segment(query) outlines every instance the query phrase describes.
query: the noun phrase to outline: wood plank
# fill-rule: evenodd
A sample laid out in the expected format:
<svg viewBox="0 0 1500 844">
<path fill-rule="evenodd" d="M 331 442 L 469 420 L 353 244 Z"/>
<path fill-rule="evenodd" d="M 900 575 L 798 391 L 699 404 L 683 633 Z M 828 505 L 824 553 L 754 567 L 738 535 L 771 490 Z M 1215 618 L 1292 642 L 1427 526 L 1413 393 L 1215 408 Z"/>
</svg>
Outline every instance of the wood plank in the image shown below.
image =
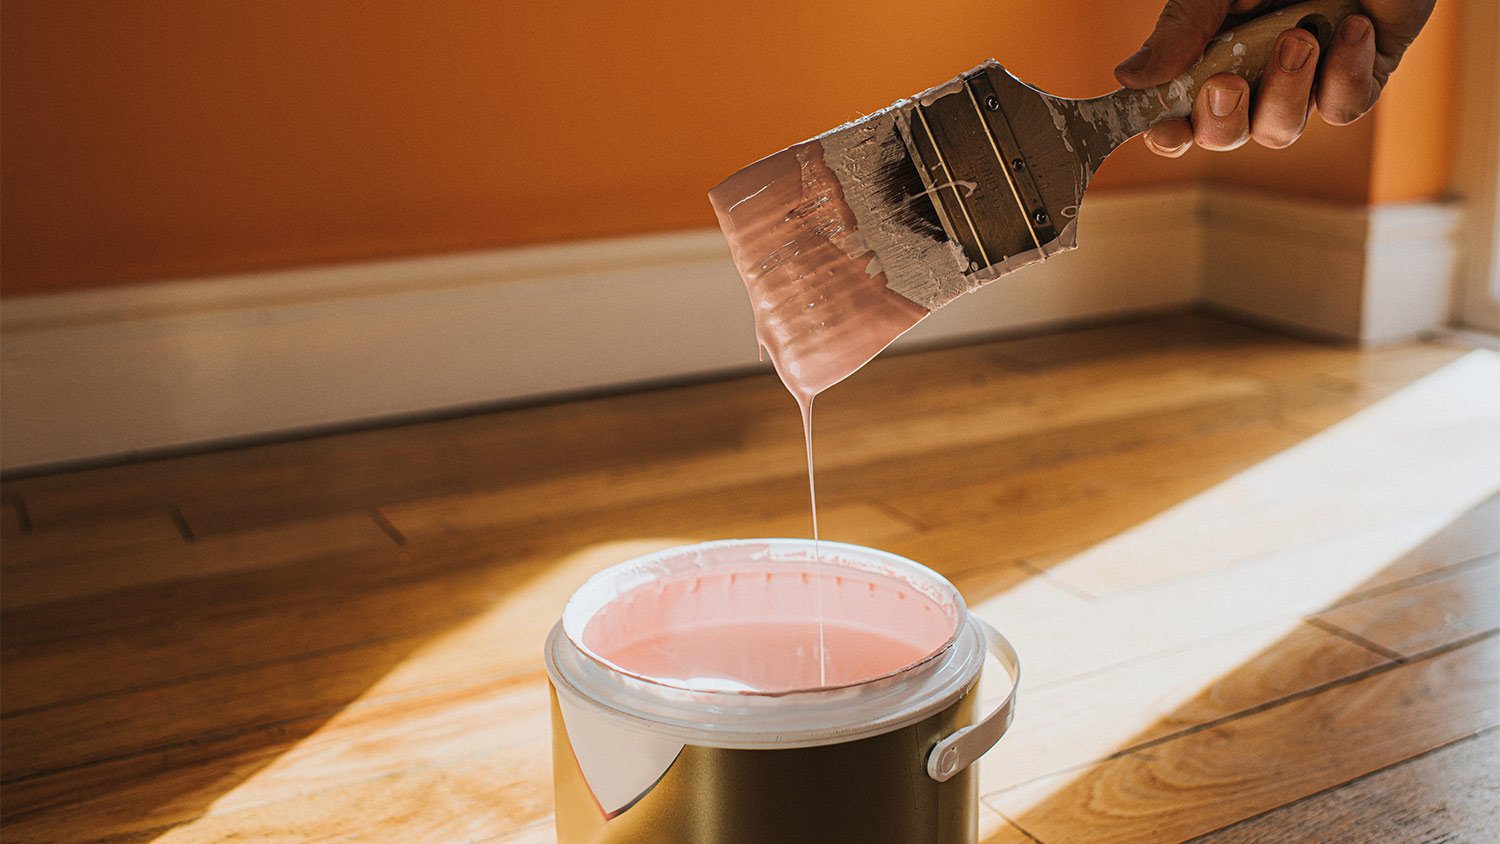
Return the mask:
<svg viewBox="0 0 1500 844">
<path fill-rule="evenodd" d="M 1282 337 L 1280 344 L 1273 340 L 1249 343 L 1227 355 L 1224 364 L 1239 373 L 1267 378 L 1283 377 L 1290 372 L 1315 372 L 1356 387 L 1357 395 L 1371 401 L 1383 398 L 1464 356 L 1470 349 L 1438 342 L 1407 343 L 1373 348 L 1355 348 L 1345 344 L 1313 342 Z"/>
<path fill-rule="evenodd" d="M 1448 567 L 1500 553 L 1500 496 L 1496 496 L 1465 513 L 1437 534 L 1405 554 L 1366 583 L 1362 592 L 1380 589 L 1386 586 L 1437 572 Z"/>
<path fill-rule="evenodd" d="M 484 659 L 481 652 L 445 664 L 413 659 L 432 637 L 413 636 L 339 652 L 289 660 L 248 669 L 32 710 L 7 717 L 0 726 L 8 750 L 2 764 L 5 782 L 124 756 L 150 753 L 188 742 L 213 740 L 255 729 L 274 728 L 305 720 L 321 721 L 336 713 L 377 707 L 393 697 L 415 707 L 422 696 L 448 696 L 471 686 L 503 684 L 540 676 L 540 648 L 497 664 Z"/>
<path fill-rule="evenodd" d="M 986 402 L 983 396 L 965 396 L 969 405 L 960 412 L 908 419 L 878 419 L 850 432 L 814 438 L 820 474 L 899 456 L 947 448 L 963 448 L 1042 429 L 1105 421 L 1256 393 L 1254 382 L 1187 372 L 1155 377 L 1151 392 L 1128 382 L 1096 385 L 1088 401 L 1070 400 L 1049 390 L 1032 398 L 1037 408 L 1016 398 L 1000 403 Z M 632 505 L 661 496 L 664 489 L 683 493 L 801 475 L 806 468 L 802 439 L 785 438 L 758 448 L 754 454 L 716 452 L 622 469 L 602 469 L 512 485 L 487 493 L 382 507 L 382 511 L 400 530 L 408 520 L 438 507 L 450 524 L 491 525 L 500 520 L 521 521 L 559 510 Z"/>
<path fill-rule="evenodd" d="M 539 642 L 577 582 L 606 564 L 674 541 L 808 531 L 800 429 L 789 397 L 774 379 L 758 377 L 6 482 L 6 497 L 38 502 L 38 531 L 56 531 L 58 550 L 2 567 L 4 837 L 27 841 L 377 838 L 466 842 L 551 840 L 546 711 Z M 1219 776 L 1221 758 L 1249 760 L 1245 801 L 1274 810 L 1327 782 L 1322 771 L 1377 764 L 1385 748 L 1463 724 L 1475 673 L 1457 668 L 1368 694 L 1343 691 L 1387 675 L 1378 656 L 1299 617 L 1416 588 L 1468 572 L 1495 528 L 1480 516 L 1424 512 L 1297 546 L 1288 535 L 1227 566 L 1182 572 L 1091 598 L 1067 578 L 1087 555 L 1187 499 L 1216 495 L 1224 478 L 1305 436 L 1318 413 L 1350 413 L 1456 357 L 1456 350 L 1417 344 L 1378 352 L 1318 346 L 1191 315 L 884 359 L 819 401 L 817 439 L 824 536 L 882 546 L 935 566 L 1019 646 L 1026 669 L 1018 727 L 982 764 L 983 788 L 1070 781 L 1131 759 L 1208 772 L 1208 785 L 1159 794 L 1142 816 L 1201 816 L 1241 772 Z M 119 545 L 110 530 L 181 505 L 198 539 L 171 553 L 167 544 Z M 980 814 L 985 841 L 1032 840 L 988 806 Z M 1277 786 L 1270 769 L 1294 749 L 1319 757 Z M 1172 568 L 1167 537 L 1143 544 L 1142 566 Z M 409 544 L 398 548 L 367 518 L 378 504 Z M 1348 495 L 1344 475 L 1324 478 L 1322 497 Z M 1338 692 L 1346 705 L 1297 709 Z M 883 499 L 891 489 L 909 506 L 893 511 Z M 1430 585 L 1419 604 L 1449 599 Z"/>
<path fill-rule="evenodd" d="M 38 644 L 7 646 L 7 682 L 0 690 L 8 714 L 136 688 L 150 688 L 179 679 L 214 674 L 372 642 L 435 634 L 514 595 L 536 596 L 545 606 L 536 612 L 554 617 L 569 593 L 595 569 L 593 562 L 569 567 L 554 559 L 536 558 L 511 566 L 492 549 L 470 547 L 424 559 L 421 565 L 403 566 L 405 550 L 379 551 L 327 564 L 332 569 L 366 566 L 375 570 L 350 584 L 324 581 L 294 565 L 243 576 L 172 585 L 168 596 L 218 595 L 217 606 L 202 607 L 174 624 L 173 616 L 146 618 L 141 625 Z M 130 608 L 139 604 L 124 592 L 91 603 L 96 607 Z M 241 588 L 239 600 L 222 588 L 228 584 Z M 281 587 L 305 588 L 305 594 L 281 593 Z M 531 630 L 551 623 L 537 615 Z M 627 559 L 631 551 L 621 548 L 619 560 Z M 45 618 L 40 610 L 27 616 Z"/>
<path fill-rule="evenodd" d="M 550 779 L 540 767 L 548 760 L 546 694 L 540 679 L 526 687 L 453 696 L 448 705 L 433 700 L 407 709 L 404 715 L 393 706 L 355 716 L 338 715 L 305 734 L 303 725 L 292 724 L 283 736 L 268 728 L 247 735 L 210 739 L 171 751 L 118 759 L 7 785 L 7 795 L 14 789 L 20 802 L 6 807 L 7 835 L 13 827 L 46 830 L 57 837 L 89 840 L 103 828 L 122 834 L 148 833 L 213 815 L 298 799 L 316 792 L 342 788 L 360 789 L 368 780 L 436 766 L 460 766 L 476 759 L 509 759 L 532 764 L 521 767 L 510 784 L 498 779 L 492 786 L 549 793 Z M 517 824 L 535 820 L 551 806 L 543 804 Z"/>
<path fill-rule="evenodd" d="M 987 796 L 986 801 L 1025 831 L 1043 841 L 1175 841 L 1210 832 L 1500 724 L 1500 640 L 1492 639 L 1389 670 L 1093 766 Z"/>
<path fill-rule="evenodd" d="M 326 841 L 368 836 L 375 829 L 382 840 L 423 841 L 472 841 L 500 835 L 509 830 L 535 823 L 550 810 L 551 792 L 545 744 L 540 742 L 515 756 L 476 757 L 458 765 L 443 767 L 420 765 L 394 773 L 312 788 L 286 799 L 225 811 L 211 811 L 170 827 L 159 827 L 125 835 L 160 842 L 216 842 L 235 839 L 261 841 Z M 22 821 L 7 830 L 7 840 L 22 842 L 78 842 L 99 840 L 81 817 L 75 825 Z"/>
<path fill-rule="evenodd" d="M 1385 657 L 1309 625 L 1267 624 L 1033 690 L 1024 671 L 1015 723 L 998 749 L 982 759 L 981 786 L 988 794 L 1103 759 L 1153 741 L 1350 676 L 1388 661 Z"/>
<path fill-rule="evenodd" d="M 339 840 L 367 835 L 370 829 L 378 829 L 381 837 L 393 841 L 471 841 L 496 836 L 531 822 L 551 807 L 550 775 L 543 747 L 527 748 L 542 752 L 540 765 L 535 758 L 484 758 L 453 766 L 419 768 L 353 786 L 319 790 L 296 798 L 228 813 L 215 813 L 169 831 L 154 840 L 168 844 L 185 844 L 189 842 L 218 842 L 237 837 L 248 840 L 293 842 Z M 537 788 L 541 782 L 548 782 L 548 788 Z"/>
<path fill-rule="evenodd" d="M 1470 350 L 1461 346 L 1432 341 L 1362 350 L 1355 354 L 1338 354 L 1320 357 L 1315 365 L 1318 370 L 1332 377 L 1358 385 L 1361 394 L 1372 399 L 1383 398 L 1435 372 L 1466 355 Z M 1305 355 L 1318 347 L 1300 344 L 1298 354 Z M 1296 365 L 1301 360 L 1289 359 L 1284 363 Z"/>
<path fill-rule="evenodd" d="M 120 553 L 135 549 L 154 547 L 174 547 L 187 543 L 167 509 L 163 507 L 129 517 L 107 518 L 77 524 L 36 528 L 28 532 L 8 531 L 0 535 L 0 574 L 8 574 L 19 569 L 62 559 L 87 555 Z"/>
<path fill-rule="evenodd" d="M 803 474 L 751 485 L 701 491 L 685 495 L 665 488 L 660 496 L 632 505 L 556 515 L 545 515 L 520 523 L 506 523 L 494 515 L 474 517 L 466 501 L 451 509 L 440 505 L 380 509 L 403 535 L 415 541 L 439 535 L 502 536 L 531 545 L 546 543 L 556 545 L 564 536 L 572 546 L 653 534 L 696 535 L 708 538 L 740 538 L 767 535 L 807 536 L 811 530 L 811 509 L 805 468 Z M 820 525 L 828 539 L 866 543 L 917 528 L 907 517 L 879 504 L 858 499 L 858 490 L 830 489 L 819 474 Z"/>
<path fill-rule="evenodd" d="M 1447 513 L 1453 519 L 1500 491 L 1500 421 L 1500 354 L 1475 351 L 1353 418 L 1235 476 L 1210 495 L 1196 498 L 1154 518 L 1150 530 L 1125 535 L 1107 549 L 1078 558 L 1059 577 L 1093 596 L 1138 587 L 1214 567 L 1231 565 L 1272 549 L 1323 541 L 1335 535 L 1428 513 Z M 1152 566 L 1139 565 L 1149 544 Z M 1163 545 L 1166 536 L 1175 537 L 1175 544 Z M 1225 536 L 1225 526 L 1234 526 L 1234 534 Z"/>
<path fill-rule="evenodd" d="M 471 844 L 555 844 L 556 840 L 555 826 L 550 818 L 490 839 L 481 839 Z"/>
<path fill-rule="evenodd" d="M 1002 474 L 975 484 L 951 485 L 943 496 L 892 486 L 877 494 L 878 499 L 930 527 L 990 519 L 1000 515 L 1071 504 L 1079 499 L 1127 496 L 1142 488 L 1179 488 L 1200 491 L 1300 441 L 1304 437 L 1267 421 L 1212 428 L 1203 432 L 1190 432 L 1163 442 L 1147 442 L 1140 445 Z M 1149 506 L 1164 509 L 1175 501 L 1162 502 L 1148 491 L 1138 497 L 1152 499 Z"/>
<path fill-rule="evenodd" d="M 1279 371 L 1313 369 L 1353 388 L 1348 396 L 1338 401 L 1289 409 L 1283 416 L 1289 424 L 1309 433 L 1318 432 L 1342 421 L 1349 416 L 1461 357 L 1468 350 L 1438 343 L 1420 343 L 1377 349 L 1362 350 L 1359 354 L 1347 354 L 1347 349 L 1331 354 L 1317 347 L 1306 346 L 1275 361 L 1260 361 L 1253 356 L 1236 367 L 1238 372 L 1273 375 Z"/>
<path fill-rule="evenodd" d="M 1172 644 L 1176 642 L 1167 642 L 1163 644 L 1166 645 L 1174 645 Z M 960 585 L 963 585 L 963 580 L 960 580 Z M 1233 616 L 1226 616 L 1226 618 L 1233 618 Z"/>
<path fill-rule="evenodd" d="M 288 510 L 301 517 L 478 488 L 500 481 L 527 480 L 575 467 L 639 464 L 697 449 L 743 445 L 769 424 L 777 441 L 796 441 L 797 423 L 789 395 L 772 376 L 748 378 L 404 426 L 70 473 L 65 480 L 49 476 L 15 480 L 15 493 L 29 495 L 42 523 L 182 502 L 201 535 L 276 521 Z M 1005 366 L 965 348 L 939 352 L 953 366 L 925 360 L 921 365 L 939 388 L 964 381 L 980 370 Z"/>
<path fill-rule="evenodd" d="M 1500 731 L 1490 730 L 1479 736 L 1458 740 L 1443 748 L 1327 792 L 1310 797 L 1199 839 L 1199 844 L 1270 844 L 1292 840 L 1493 842 L 1500 838 Z"/>
<path fill-rule="evenodd" d="M 1033 844 L 1033 840 L 1027 836 L 1013 824 L 981 801 L 979 809 L 979 828 L 978 841 L 984 844 Z"/>
<path fill-rule="evenodd" d="M 0 725 L 8 744 L 7 777 L 21 776 L 187 740 L 337 709 L 363 693 L 377 677 L 384 695 L 402 695 L 473 682 L 487 682 L 540 668 L 540 642 L 578 582 L 609 562 L 668 545 L 671 541 L 635 542 L 603 554 L 595 553 L 559 573 L 557 560 L 544 557 L 516 570 L 546 575 L 539 581 L 518 576 L 508 596 L 491 589 L 459 589 L 470 596 L 467 627 L 497 638 L 530 642 L 525 650 L 496 654 L 479 642 L 467 660 L 434 662 L 435 673 L 415 670 L 408 656 L 439 632 L 432 624 L 402 633 L 370 626 L 369 618 L 416 620 L 440 602 L 426 603 L 428 590 L 402 586 L 383 597 L 403 602 L 373 610 L 367 601 L 349 599 L 318 608 L 320 624 L 301 618 L 301 632 L 323 630 L 328 635 L 312 647 L 306 638 L 289 639 L 274 633 L 284 622 L 277 615 L 236 615 L 221 625 L 208 624 L 202 633 L 177 627 L 172 638 L 159 644 L 154 632 L 108 646 L 122 660 L 126 654 L 159 651 L 160 660 L 135 661 L 103 682 L 88 668 L 101 660 L 97 644 L 73 648 L 47 659 L 13 660 L 8 670 L 15 676 L 36 679 L 10 695 L 12 703 L 31 702 L 34 708 L 16 711 Z M 182 670 L 189 660 L 205 673 L 198 677 Z M 69 735 L 67 744 L 50 741 L 54 735 Z M 62 701 L 86 693 L 90 695 L 70 705 Z M 381 675 L 399 664 L 394 676 Z M 889 522 L 878 510 L 870 513 Z"/>
<path fill-rule="evenodd" d="M 11 535 L 25 532 L 30 530 L 29 518 L 24 515 L 24 501 L 18 498 L 12 498 L 6 495 L 0 502 L 0 559 L 4 556 L 3 548 L 12 541 Z"/>
<path fill-rule="evenodd" d="M 819 495 L 824 508 L 856 500 L 873 490 L 897 488 L 928 491 L 929 496 L 941 498 L 950 487 L 975 478 L 992 481 L 994 477 L 1043 465 L 1059 465 L 1119 450 L 1128 451 L 1171 439 L 1255 423 L 1242 420 L 1265 417 L 1264 402 L 1258 398 L 1217 402 L 1191 408 L 1038 433 L 984 446 L 933 453 L 917 459 L 899 457 L 832 470 L 820 464 Z M 672 502 L 689 501 L 692 508 L 708 506 L 715 497 L 721 510 L 764 506 L 768 500 L 795 500 L 803 496 L 801 474 L 776 481 L 726 489 L 702 495 L 665 499 L 654 513 L 634 506 L 626 510 L 635 520 L 675 529 L 692 518 L 665 519 L 677 505 Z M 503 517 L 476 501 L 451 507 L 422 505 L 393 517 L 398 527 L 411 536 L 436 532 L 451 534 L 490 529 L 512 529 L 512 525 L 493 526 Z M 1128 505 L 1128 489 L 1121 498 L 1134 513 L 1149 514 L 1149 504 Z M 566 527 L 567 518 L 554 522 L 543 520 L 530 525 Z M 706 512 L 700 517 L 709 522 L 721 518 L 720 512 Z M 585 525 L 608 511 L 598 511 L 579 521 Z M 1046 506 L 1052 501 L 1040 495 L 1036 503 Z"/>
<path fill-rule="evenodd" d="M 1260 557 L 1241 564 L 1091 600 L 1058 588 L 1050 575 L 1072 564 L 1069 558 L 1053 564 L 1046 578 L 1032 578 L 1015 584 L 1005 583 L 991 594 L 963 584 L 972 611 L 999 627 L 1025 657 L 1026 670 L 1039 685 L 1070 679 L 1256 626 L 1284 622 L 1289 630 L 1303 616 L 1317 613 L 1361 585 L 1369 576 L 1446 524 L 1445 517 L 1426 517 Z M 996 536 L 952 537 L 971 545 L 947 552 L 954 555 L 983 554 L 986 545 L 1000 541 Z M 1156 559 L 1148 548 L 1143 559 Z"/>
<path fill-rule="evenodd" d="M 582 580 L 604 565 L 668 545 L 672 541 L 648 541 L 602 549 L 569 561 L 543 558 L 527 564 L 515 588 L 497 593 L 493 587 L 458 585 L 452 592 L 465 596 L 472 615 L 460 627 L 428 626 L 403 635 L 371 636 L 384 618 L 395 630 L 436 606 L 450 608 L 452 601 L 432 600 L 426 583 L 389 592 L 390 605 L 348 600 L 317 606 L 319 624 L 304 616 L 295 625 L 300 635 L 292 640 L 275 632 L 286 620 L 252 613 L 199 634 L 176 629 L 162 662 L 193 660 L 200 651 L 208 655 L 200 665 L 220 667 L 200 677 L 167 673 L 172 682 L 103 694 L 119 681 L 78 685 L 59 680 L 74 694 L 92 690 L 93 696 L 65 705 L 56 703 L 11 715 L 0 726 L 6 733 L 6 776 L 11 778 L 184 741 L 192 737 L 236 732 L 254 726 L 337 709 L 357 697 L 364 701 L 496 681 L 540 668 L 540 644 L 568 596 Z M 446 660 L 413 659 L 413 654 L 462 634 L 471 647 Z M 303 660 L 283 652 L 305 648 L 309 630 L 328 637 Z M 129 682 L 157 676 L 149 663 L 120 672 Z M 152 648 L 148 640 L 124 645 L 117 658 Z M 493 641 L 525 642 L 524 649 L 494 649 Z M 64 658 L 97 659 L 98 646 Z M 48 675 L 43 673 L 24 693 L 35 696 Z M 357 645 L 337 648 L 338 641 L 353 634 Z M 49 740 L 55 735 L 69 735 L 66 744 Z M 56 669 L 58 659 L 44 663 Z"/>
<path fill-rule="evenodd" d="M 700 402 L 685 402 L 657 391 L 320 437 L 14 481 L 10 486 L 32 503 L 38 526 L 180 503 L 201 535 L 259 526 L 280 520 L 359 510 L 383 501 L 471 489 L 498 477 L 521 476 L 620 461 L 622 454 L 647 461 L 653 455 L 720 442 L 731 444 L 743 429 L 744 410 L 786 395 L 773 378 L 737 380 L 689 388 L 683 398 L 700 398 Z"/>
<path fill-rule="evenodd" d="M 792 482 L 748 502 L 738 493 L 671 498 L 636 509 L 598 511 L 587 516 L 537 520 L 523 527 L 429 538 L 429 544 L 414 538 L 406 548 L 379 548 L 367 553 L 337 555 L 321 559 L 316 569 L 288 565 L 239 576 L 183 581 L 39 607 L 14 610 L 3 615 L 3 646 L 5 654 L 38 654 L 61 640 L 98 636 L 112 639 L 127 630 L 143 630 L 169 622 L 179 627 L 201 619 L 259 611 L 272 612 L 316 601 L 341 601 L 366 591 L 405 585 L 458 568 L 499 567 L 518 560 L 546 555 L 562 558 L 592 546 L 656 536 L 682 539 L 805 533 L 808 520 L 805 485 Z M 904 522 L 880 508 L 865 503 L 822 508 L 829 538 L 878 544 L 879 538 L 908 529 Z"/>
<path fill-rule="evenodd" d="M 1065 332 L 1048 333 L 997 341 L 993 346 L 995 352 L 1029 370 L 1045 370 L 1103 359 L 1116 360 L 1184 349 L 1212 349 L 1220 353 L 1248 348 L 1300 350 L 1307 345 L 1259 327 L 1195 313 L 1092 326 Z M 1348 354 L 1347 349 L 1335 349 L 1335 353 Z"/>
<path fill-rule="evenodd" d="M 70 473 L 64 480 L 49 476 L 14 480 L 15 494 L 30 496 L 40 524 L 182 502 L 200 535 L 335 512 L 358 510 L 375 504 L 478 489 L 494 480 L 537 470 L 544 461 L 554 469 L 620 460 L 622 455 L 667 456 L 706 442 L 729 442 L 744 431 L 747 408 L 774 408 L 773 423 L 795 431 L 795 419 L 785 419 L 788 399 L 773 378 L 760 376 L 728 382 L 471 417 L 327 437 Z M 896 383 L 908 394 L 929 395 L 941 405 L 940 391 L 909 388 L 932 382 L 950 387 L 975 379 L 982 381 L 1015 369 L 1015 359 L 998 353 L 992 344 L 883 358 L 824 399 L 823 408 L 856 407 Z M 1189 339 L 1162 349 L 1180 365 L 1212 365 L 1224 370 L 1223 348 Z M 1279 359 L 1306 345 L 1263 333 L 1260 339 L 1240 343 L 1234 350 L 1272 350 Z M 1090 374 L 1063 368 L 1054 386 L 1067 391 Z M 1137 360 L 1106 360 L 1094 375 L 1155 362 Z M 1221 321 L 1188 317 L 1224 331 L 1237 329 Z M 1357 350 L 1335 349 L 1326 354 L 1357 359 Z M 875 397 L 884 413 L 898 406 L 887 397 Z M 544 447 L 549 441 L 572 449 Z"/>
<path fill-rule="evenodd" d="M 1190 439 L 1272 422 L 1269 397 L 1257 390 L 1250 393 L 1074 425 L 1050 427 L 1013 436 L 1002 434 L 992 441 L 956 448 L 935 450 L 918 455 L 877 456 L 849 467 L 819 467 L 820 502 L 824 494 L 835 498 L 855 491 L 889 500 L 896 489 L 906 494 L 904 501 L 953 498 L 956 507 L 964 507 L 963 498 L 952 495 L 953 491 L 996 484 L 997 479 L 1067 466 L 1075 462 L 1151 448 L 1182 438 Z M 970 508 L 977 517 L 1004 516 L 1004 511 Z M 1041 495 L 1025 502 L 1046 506 L 1061 498 Z"/>
<path fill-rule="evenodd" d="M 624 516 L 622 540 L 589 541 L 583 526 L 534 549 L 485 535 L 453 546 L 386 548 L 325 558 L 314 568 L 296 564 L 115 593 L 88 600 L 19 609 L 5 614 L 7 684 L 0 690 L 7 713 L 204 674 L 214 674 L 318 652 L 430 634 L 520 594 L 542 607 L 514 636 L 530 630 L 538 644 L 573 589 L 596 570 L 640 553 L 717 535 L 642 536 Z M 910 528 L 881 509 L 863 505 L 825 511 L 831 536 L 867 543 Z M 805 503 L 796 513 L 751 514 L 737 523 L 749 535 L 805 533 Z M 47 640 L 38 631 L 70 634 L 64 639 Z"/>
<path fill-rule="evenodd" d="M 1399 654 L 1410 657 L 1500 628 L 1500 553 L 1475 565 L 1466 566 L 1412 586 L 1341 605 L 1318 615 L 1318 619 Z"/>
<path fill-rule="evenodd" d="M 0 571 L 0 604 L 8 609 L 97 594 L 133 587 L 263 568 L 389 546 L 393 540 L 365 513 L 286 523 L 241 533 L 222 535 L 188 543 L 175 535 L 169 539 L 144 540 L 127 546 L 83 552 L 75 550 L 22 565 L 11 565 Z"/>
</svg>

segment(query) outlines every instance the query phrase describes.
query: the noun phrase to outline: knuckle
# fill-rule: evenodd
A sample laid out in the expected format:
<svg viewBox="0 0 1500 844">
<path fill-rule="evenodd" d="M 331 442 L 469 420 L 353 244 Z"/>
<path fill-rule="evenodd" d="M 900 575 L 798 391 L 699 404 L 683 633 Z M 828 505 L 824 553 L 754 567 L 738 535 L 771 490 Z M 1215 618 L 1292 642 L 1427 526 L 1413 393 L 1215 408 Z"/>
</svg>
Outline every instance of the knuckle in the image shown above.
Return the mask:
<svg viewBox="0 0 1500 844">
<path fill-rule="evenodd" d="M 1331 75 L 1331 82 L 1348 91 L 1351 95 L 1369 85 L 1370 74 L 1358 69 L 1350 68 L 1338 68 Z"/>
<path fill-rule="evenodd" d="M 1160 17 L 1159 27 L 1168 26 L 1179 28 L 1199 37 L 1206 42 L 1216 34 L 1218 21 L 1222 21 L 1228 10 L 1228 0 L 1201 0 L 1197 3 L 1186 0 L 1168 0 Z"/>
</svg>

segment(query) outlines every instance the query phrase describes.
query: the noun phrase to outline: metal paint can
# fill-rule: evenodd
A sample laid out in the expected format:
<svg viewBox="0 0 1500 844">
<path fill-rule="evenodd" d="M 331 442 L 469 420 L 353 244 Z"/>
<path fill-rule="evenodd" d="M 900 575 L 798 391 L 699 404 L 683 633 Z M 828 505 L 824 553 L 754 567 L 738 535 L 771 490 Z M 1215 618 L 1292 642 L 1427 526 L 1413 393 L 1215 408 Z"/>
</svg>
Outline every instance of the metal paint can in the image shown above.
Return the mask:
<svg viewBox="0 0 1500 844">
<path fill-rule="evenodd" d="M 621 842 L 934 842 L 958 844 L 977 840 L 978 784 L 974 762 L 999 740 L 1011 722 L 1020 665 L 1008 641 L 969 612 L 956 588 L 931 569 L 891 553 L 839 543 L 786 539 L 724 541 L 671 549 L 604 569 L 575 593 L 544 646 L 551 693 L 557 840 L 562 844 Z M 780 618 L 812 618 L 815 611 L 827 624 L 828 643 L 803 636 L 737 635 L 758 625 L 771 632 Z M 995 657 L 1007 675 L 1002 703 L 980 715 L 977 688 L 987 654 Z M 867 647 L 837 665 L 838 642 L 894 631 L 905 637 L 900 647 Z M 733 663 L 691 678 L 668 668 L 684 647 L 699 653 L 694 659 Z M 812 654 L 821 673 L 762 682 L 762 673 Z"/>
</svg>

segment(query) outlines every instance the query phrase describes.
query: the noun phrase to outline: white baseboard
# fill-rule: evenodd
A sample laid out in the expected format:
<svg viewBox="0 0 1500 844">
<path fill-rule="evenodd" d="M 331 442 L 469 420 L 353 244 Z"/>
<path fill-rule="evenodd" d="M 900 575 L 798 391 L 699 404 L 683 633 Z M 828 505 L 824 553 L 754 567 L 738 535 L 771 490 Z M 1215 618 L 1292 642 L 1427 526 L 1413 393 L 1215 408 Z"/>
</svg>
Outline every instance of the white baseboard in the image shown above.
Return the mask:
<svg viewBox="0 0 1500 844">
<path fill-rule="evenodd" d="M 1203 302 L 1267 322 L 1320 336 L 1372 345 L 1393 342 L 1428 333 L 1446 324 L 1460 256 L 1461 211 L 1452 203 L 1427 203 L 1364 207 L 1271 197 L 1239 191 L 1215 190 L 1205 193 Z"/>
<path fill-rule="evenodd" d="M 190 280 L 4 301 L 0 309 L 0 468 L 15 470 L 228 440 L 758 368 L 751 316 L 744 291 L 717 231 L 697 231 L 341 266 Z M 1368 213 L 1191 189 L 1096 197 L 1083 206 L 1079 249 L 997 282 L 934 315 L 897 343 L 909 347 L 1120 314 L 1178 309 L 1206 300 L 1256 316 L 1353 339 L 1371 325 L 1387 333 L 1407 330 L 1377 314 L 1349 317 L 1369 261 L 1402 267 L 1427 254 L 1433 236 L 1406 244 L 1407 232 L 1388 220 L 1369 226 Z M 1396 248 L 1372 243 L 1389 228 Z"/>
</svg>

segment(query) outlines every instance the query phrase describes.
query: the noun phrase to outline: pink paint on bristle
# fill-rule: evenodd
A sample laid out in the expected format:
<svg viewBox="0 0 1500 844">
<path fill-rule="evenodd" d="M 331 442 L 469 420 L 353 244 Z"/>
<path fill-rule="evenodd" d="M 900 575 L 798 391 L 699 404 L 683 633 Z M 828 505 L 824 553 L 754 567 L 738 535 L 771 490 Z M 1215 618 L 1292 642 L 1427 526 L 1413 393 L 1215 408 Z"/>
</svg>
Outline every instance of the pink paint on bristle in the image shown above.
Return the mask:
<svg viewBox="0 0 1500 844">
<path fill-rule="evenodd" d="M 809 141 L 763 159 L 736 173 L 709 193 L 754 308 L 758 338 L 787 387 L 801 404 L 854 373 L 899 336 L 927 316 L 929 311 L 888 288 L 884 273 L 869 271 L 873 255 L 857 235 L 857 224 L 833 172 L 824 163 L 821 142 Z"/>
</svg>

